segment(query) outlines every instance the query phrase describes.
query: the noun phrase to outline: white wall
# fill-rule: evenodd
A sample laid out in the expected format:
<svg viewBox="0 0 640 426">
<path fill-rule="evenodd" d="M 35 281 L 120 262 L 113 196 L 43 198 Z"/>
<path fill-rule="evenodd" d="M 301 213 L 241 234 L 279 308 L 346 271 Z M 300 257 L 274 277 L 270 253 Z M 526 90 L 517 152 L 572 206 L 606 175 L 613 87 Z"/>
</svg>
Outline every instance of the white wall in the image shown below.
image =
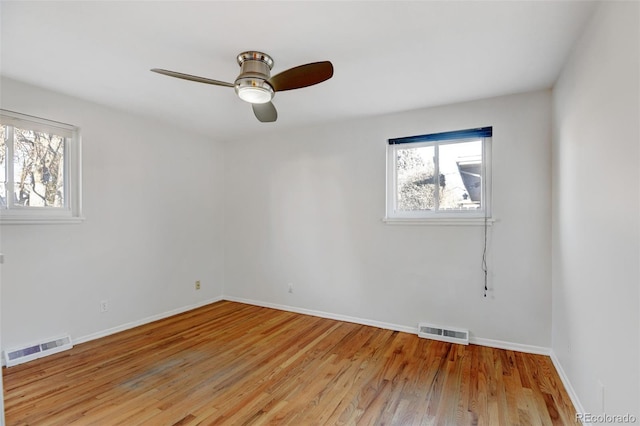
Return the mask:
<svg viewBox="0 0 640 426">
<path fill-rule="evenodd" d="M 639 417 L 640 396 L 639 351 L 640 222 L 639 77 L 639 6 L 638 2 L 612 3 L 600 5 L 553 89 L 554 124 L 553 147 L 553 349 L 585 410 L 591 413 L 603 413 L 600 383 L 604 386 L 604 411 L 609 414 L 634 414 Z"/>
<path fill-rule="evenodd" d="M 226 193 L 225 296 L 328 313 L 413 328 L 421 321 L 469 328 L 475 337 L 549 348 L 551 343 L 550 230 L 550 92 L 542 91 L 303 129 L 232 142 L 225 145 Z M 490 294 L 484 299 L 482 266 L 483 228 L 479 226 L 413 226 L 384 224 L 386 143 L 388 138 L 493 125 L 493 212 L 497 221 L 490 231 Z M 287 283 L 293 284 L 294 293 L 287 293 Z"/>
<path fill-rule="evenodd" d="M 168 124 L 145 119 L 6 79 L 2 79 L 2 108 L 72 124 L 82 128 L 84 222 L 80 224 L 56 225 L 2 225 L 1 230 L 1 251 L 5 257 L 2 273 L 1 315 L 3 349 L 68 332 L 76 339 L 220 297 L 222 293 L 223 269 L 222 195 L 223 152 L 220 145 L 206 138 L 190 134 Z M 109 300 L 109 312 L 99 313 L 100 300 Z M 197 278 L 202 281 L 202 291 L 194 291 L 194 282 Z"/>
</svg>

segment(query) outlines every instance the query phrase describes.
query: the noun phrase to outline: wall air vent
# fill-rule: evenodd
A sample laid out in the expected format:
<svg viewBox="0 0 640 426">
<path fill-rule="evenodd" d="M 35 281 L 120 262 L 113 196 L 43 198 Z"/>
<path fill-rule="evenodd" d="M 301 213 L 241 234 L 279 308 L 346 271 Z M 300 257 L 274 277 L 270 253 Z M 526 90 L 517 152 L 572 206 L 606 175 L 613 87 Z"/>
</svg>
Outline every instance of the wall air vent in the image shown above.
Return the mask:
<svg viewBox="0 0 640 426">
<path fill-rule="evenodd" d="M 4 357 L 5 365 L 9 367 L 59 352 L 72 348 L 73 346 L 71 339 L 69 335 L 59 337 L 50 339 L 46 339 L 46 341 L 4 351 L 3 353 Z"/>
<path fill-rule="evenodd" d="M 468 345 L 469 343 L 469 330 L 450 327 L 446 327 L 424 323 L 419 323 L 418 328 L 418 336 L 424 338 L 443 341 L 453 343 Z"/>
</svg>

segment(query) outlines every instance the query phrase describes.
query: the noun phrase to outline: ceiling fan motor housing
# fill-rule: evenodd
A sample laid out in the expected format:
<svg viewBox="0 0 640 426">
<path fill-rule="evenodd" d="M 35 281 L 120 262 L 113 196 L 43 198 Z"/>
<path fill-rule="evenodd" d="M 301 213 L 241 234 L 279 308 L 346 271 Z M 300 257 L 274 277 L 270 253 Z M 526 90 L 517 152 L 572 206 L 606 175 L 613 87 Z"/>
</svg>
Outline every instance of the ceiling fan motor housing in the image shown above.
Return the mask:
<svg viewBox="0 0 640 426">
<path fill-rule="evenodd" d="M 241 99 L 251 103 L 265 103 L 271 101 L 275 93 L 272 87 L 267 81 L 270 77 L 270 71 L 273 65 L 273 59 L 268 55 L 264 53 L 255 51 L 247 51 L 238 55 L 237 60 L 241 68 L 240 74 L 234 83 L 235 91 Z"/>
<path fill-rule="evenodd" d="M 173 77 L 217 86 L 234 87 L 236 93 L 240 99 L 251 104 L 255 116 L 261 122 L 274 122 L 277 118 L 277 110 L 271 101 L 276 91 L 284 91 L 306 87 L 320 83 L 332 77 L 333 69 L 331 62 L 327 61 L 310 63 L 291 68 L 271 77 L 270 72 L 274 63 L 273 59 L 265 53 L 256 51 L 244 51 L 237 56 L 237 61 L 241 69 L 240 73 L 233 84 L 231 83 L 163 69 L 154 68 L 150 71 Z"/>
</svg>

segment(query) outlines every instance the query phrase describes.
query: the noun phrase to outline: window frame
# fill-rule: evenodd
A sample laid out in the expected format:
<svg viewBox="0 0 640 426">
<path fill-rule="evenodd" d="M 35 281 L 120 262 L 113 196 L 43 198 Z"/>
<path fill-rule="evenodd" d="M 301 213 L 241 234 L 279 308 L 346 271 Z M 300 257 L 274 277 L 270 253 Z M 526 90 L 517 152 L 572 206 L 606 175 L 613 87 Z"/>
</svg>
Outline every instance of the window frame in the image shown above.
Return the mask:
<svg viewBox="0 0 640 426">
<path fill-rule="evenodd" d="M 0 208 L 0 225 L 9 224 L 46 224 L 79 223 L 83 221 L 82 212 L 81 193 L 81 144 L 80 129 L 75 126 L 7 110 L 0 109 L 0 124 L 8 126 L 11 138 L 7 140 L 5 163 L 5 176 L 1 177 L 5 183 L 7 200 L 6 207 Z M 15 183 L 13 174 L 14 166 L 13 156 L 15 147 L 15 142 L 12 136 L 14 127 L 54 134 L 64 137 L 64 172 L 63 176 L 64 192 L 63 207 L 36 207 L 15 205 L 13 200 Z"/>
<path fill-rule="evenodd" d="M 492 127 L 479 128 L 389 139 L 386 150 L 386 214 L 383 221 L 390 224 L 463 225 L 489 225 L 493 222 L 491 210 L 491 193 L 492 181 L 491 177 Z M 400 149 L 417 148 L 434 146 L 435 165 L 434 176 L 439 175 L 439 146 L 482 140 L 482 161 L 481 165 L 482 175 L 481 209 L 473 210 L 426 210 L 400 211 L 396 209 L 398 192 L 397 183 L 397 152 Z M 440 180 L 436 180 L 438 189 Z M 435 209 L 439 206 L 437 201 Z"/>
</svg>

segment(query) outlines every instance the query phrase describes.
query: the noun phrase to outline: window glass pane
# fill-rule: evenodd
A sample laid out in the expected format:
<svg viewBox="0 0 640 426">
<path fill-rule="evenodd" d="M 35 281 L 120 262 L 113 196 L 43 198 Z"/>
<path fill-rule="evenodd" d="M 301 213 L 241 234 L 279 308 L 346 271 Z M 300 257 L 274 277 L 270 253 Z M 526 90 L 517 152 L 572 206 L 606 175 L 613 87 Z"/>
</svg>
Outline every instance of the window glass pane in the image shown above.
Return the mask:
<svg viewBox="0 0 640 426">
<path fill-rule="evenodd" d="M 450 144 L 440 144 L 439 149 L 440 197 L 439 210 L 475 210 L 481 208 L 482 194 L 482 140 Z"/>
<path fill-rule="evenodd" d="M 7 126 L 2 124 L 0 127 L 0 208 L 7 208 L 6 201 L 6 160 L 5 162 L 6 157 L 7 139 L 8 135 Z"/>
<path fill-rule="evenodd" d="M 56 135 L 40 132 L 15 128 L 14 133 L 15 142 L 14 149 L 14 167 L 15 203 L 20 206 L 41 207 L 64 207 L 64 138 Z"/>
<path fill-rule="evenodd" d="M 436 187 L 434 177 L 434 155 L 435 151 L 433 145 L 428 147 L 412 148 L 404 148 L 396 150 L 396 167 L 397 197 L 396 210 L 401 211 L 433 210 L 435 206 L 435 199 Z"/>
</svg>

